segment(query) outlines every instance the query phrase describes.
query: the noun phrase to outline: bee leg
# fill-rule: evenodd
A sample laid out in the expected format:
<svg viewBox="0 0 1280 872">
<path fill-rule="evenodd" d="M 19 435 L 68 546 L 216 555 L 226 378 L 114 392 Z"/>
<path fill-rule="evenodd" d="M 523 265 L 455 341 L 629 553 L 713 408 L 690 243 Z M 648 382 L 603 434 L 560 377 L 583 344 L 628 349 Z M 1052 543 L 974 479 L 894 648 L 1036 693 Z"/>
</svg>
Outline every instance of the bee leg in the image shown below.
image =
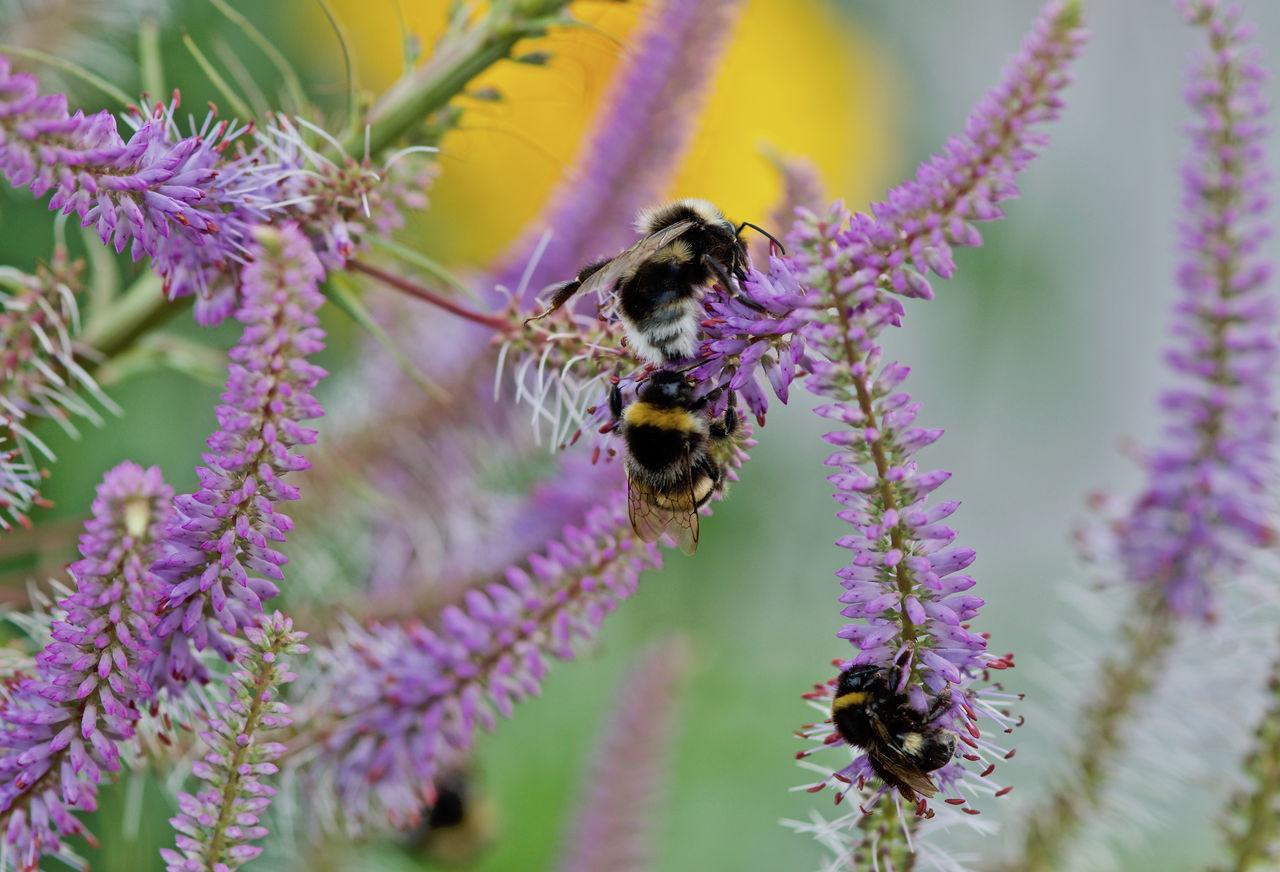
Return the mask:
<svg viewBox="0 0 1280 872">
<path fill-rule="evenodd" d="M 952 700 L 950 685 L 947 685 L 935 698 L 934 702 L 926 716 L 926 721 L 931 722 L 937 718 L 941 713 L 950 708 Z"/>
<path fill-rule="evenodd" d="M 739 421 L 736 409 L 736 392 L 730 390 L 728 405 L 720 422 L 712 423 L 710 427 L 710 435 L 715 439 L 725 439 L 737 431 Z"/>
<path fill-rule="evenodd" d="M 621 419 L 623 413 L 622 394 L 619 385 L 614 384 L 611 389 L 609 397 L 609 405 L 613 420 L 617 420 Z"/>
<path fill-rule="evenodd" d="M 581 270 L 574 279 L 556 286 L 552 285 L 556 289 L 549 306 L 544 311 L 525 320 L 526 324 L 533 321 L 541 320 L 561 308 L 581 287 L 586 280 L 610 262 L 610 259 L 606 258 L 588 265 Z"/>
<path fill-rule="evenodd" d="M 574 295 L 581 286 L 582 282 L 578 278 L 559 285 L 548 307 L 543 311 L 526 319 L 525 324 L 543 319 L 558 310 Z"/>
<path fill-rule="evenodd" d="M 715 275 L 717 280 L 727 292 L 736 296 L 738 293 L 737 283 L 733 280 L 720 263 L 707 255 L 703 255 L 701 259 L 702 265 Z"/>
<path fill-rule="evenodd" d="M 762 314 L 772 314 L 767 309 L 745 296 L 742 292 L 742 280 L 745 280 L 745 272 L 739 267 L 735 269 L 735 276 L 742 276 L 738 281 L 734 281 L 719 263 L 713 259 L 704 255 L 702 259 L 703 265 L 711 271 L 724 289 L 742 304 Z"/>
</svg>

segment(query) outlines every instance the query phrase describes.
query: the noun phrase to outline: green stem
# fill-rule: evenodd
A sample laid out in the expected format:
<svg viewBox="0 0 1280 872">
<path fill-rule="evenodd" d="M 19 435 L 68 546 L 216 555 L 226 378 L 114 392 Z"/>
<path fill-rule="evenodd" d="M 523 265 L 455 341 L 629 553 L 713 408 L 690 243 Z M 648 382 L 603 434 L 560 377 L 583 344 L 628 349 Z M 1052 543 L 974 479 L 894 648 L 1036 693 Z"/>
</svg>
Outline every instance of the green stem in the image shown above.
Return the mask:
<svg viewBox="0 0 1280 872">
<path fill-rule="evenodd" d="M 148 269 L 124 294 L 113 300 L 111 304 L 89 323 L 80 338 L 80 342 L 96 351 L 102 358 L 109 358 L 129 347 L 148 331 L 194 304 L 195 296 L 189 296 L 170 301 L 165 294 L 159 277 Z"/>
<path fill-rule="evenodd" d="M 1125 749 L 1121 729 L 1130 722 L 1132 713 L 1151 691 L 1176 638 L 1176 622 L 1162 598 L 1142 594 L 1121 630 L 1124 649 L 1103 663 L 1096 684 L 1097 694 L 1086 706 L 1080 720 L 1079 742 L 1076 751 L 1066 763 L 1066 776 L 1047 799 L 1029 812 L 1019 856 L 997 867 L 1002 872 L 1046 872 L 1061 867 L 1064 853 L 1086 814 L 1095 809 L 1103 787 L 1118 755 Z"/>
<path fill-rule="evenodd" d="M 1276 857 L 1280 816 L 1277 812 L 1277 799 L 1280 795 L 1280 662 L 1273 663 L 1268 689 L 1271 695 L 1271 703 L 1255 731 L 1255 744 L 1243 768 L 1252 781 L 1251 788 L 1237 793 L 1228 807 L 1238 828 L 1226 828 L 1227 861 L 1214 867 L 1215 872 L 1244 872 L 1261 866 Z"/>
<path fill-rule="evenodd" d="M 127 94 L 100 76 L 67 59 L 38 50 L 7 43 L 0 43 L 0 52 L 35 60 L 73 75 L 94 86 L 116 101 L 124 108 L 135 101 Z"/>
<path fill-rule="evenodd" d="M 139 64 L 144 92 L 150 94 L 154 100 L 164 100 L 167 96 L 160 42 L 160 30 L 158 21 L 152 17 L 147 17 L 141 22 L 138 35 Z"/>
<path fill-rule="evenodd" d="M 369 155 L 379 154 L 459 94 L 477 76 L 496 62 L 509 56 L 519 40 L 544 35 L 551 24 L 569 24 L 571 20 L 556 17 L 567 4 L 567 0 L 523 0 L 517 3 L 496 3 L 484 19 L 468 30 L 461 30 L 457 39 L 443 40 L 428 62 L 401 79 L 385 92 L 369 111 L 364 126 L 350 131 L 342 138 L 342 147 L 347 155 L 363 155 L 367 146 Z"/>
<path fill-rule="evenodd" d="M 261 670 L 256 677 L 250 705 L 240 734 L 250 737 L 250 741 L 243 744 L 234 743 L 234 754 L 225 769 L 227 777 L 222 789 L 222 796 L 218 820 L 213 829 L 213 840 L 205 860 L 205 869 L 209 872 L 215 872 L 225 859 L 223 855 L 227 849 L 227 833 L 240 785 L 240 773 L 257 732 L 265 701 L 270 699 L 270 691 L 275 683 L 275 661 L 264 659 L 267 653 L 277 657 L 280 653 L 278 639 L 269 652 L 264 652 Z"/>
<path fill-rule="evenodd" d="M 868 423 L 882 432 L 868 385 L 868 379 L 856 377 L 852 374 L 863 357 L 849 337 L 852 327 L 849 317 L 849 307 L 841 293 L 832 284 L 831 298 L 840 319 L 843 352 L 855 389 L 860 410 Z M 898 507 L 893 485 L 888 479 L 890 464 L 882 439 L 877 439 L 869 445 L 875 468 L 879 491 L 885 511 L 896 511 Z M 898 591 L 903 601 L 913 593 L 913 582 L 905 561 L 899 561 L 896 570 Z M 917 637 L 916 626 L 902 607 L 898 613 L 905 647 L 914 647 Z M 891 546 L 901 553 L 906 554 L 906 546 L 900 521 L 889 530 Z"/>
</svg>

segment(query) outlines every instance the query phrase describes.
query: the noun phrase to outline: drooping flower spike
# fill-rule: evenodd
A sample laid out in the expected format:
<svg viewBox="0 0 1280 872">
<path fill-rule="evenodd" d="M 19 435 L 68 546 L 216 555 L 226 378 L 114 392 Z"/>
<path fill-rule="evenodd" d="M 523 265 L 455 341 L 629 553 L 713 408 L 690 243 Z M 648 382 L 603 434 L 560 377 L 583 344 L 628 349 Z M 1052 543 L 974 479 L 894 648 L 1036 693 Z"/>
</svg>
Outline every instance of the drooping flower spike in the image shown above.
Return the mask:
<svg viewBox="0 0 1280 872">
<path fill-rule="evenodd" d="M 1014 724 L 1004 708 L 1009 699 L 998 687 L 980 688 L 990 670 L 1012 666 L 1012 656 L 989 653 L 985 636 L 969 628 L 983 601 L 969 592 L 975 580 L 962 572 L 975 558 L 974 550 L 953 544 L 957 534 L 945 523 L 960 504 L 930 499 L 950 473 L 919 467 L 915 454 L 941 437 L 943 431 L 914 424 L 920 408 L 901 388 L 910 368 L 885 361 L 877 339 L 886 327 L 899 325 L 905 313 L 900 297 L 931 297 L 926 271 L 948 278 L 954 269 L 951 247 L 981 243 L 973 222 L 1001 217 L 996 204 L 1017 194 L 1015 176 L 1046 142 L 1037 125 L 1056 118 L 1062 106 L 1061 91 L 1070 80 L 1067 69 L 1083 41 L 1078 3 L 1049 3 L 996 88 L 972 111 L 963 136 L 952 138 L 945 152 L 922 165 L 915 179 L 896 188 L 867 215 L 851 215 L 837 204 L 824 216 L 804 215 L 787 240 L 792 272 L 808 291 L 792 311 L 808 360 L 806 388 L 830 401 L 814 411 L 842 427 L 823 437 L 838 450 L 825 462 L 836 470 L 828 479 L 837 488 L 838 516 L 854 529 L 836 543 L 852 551 L 851 563 L 840 571 L 842 615 L 856 620 L 839 631 L 856 649 L 841 666 L 877 665 L 922 718 L 941 695 L 950 700 L 929 725 L 957 734 L 962 759 L 979 764 L 977 773 L 956 759 L 930 775 L 950 803 L 968 804 L 959 783 L 987 793 L 1005 791 L 985 783 L 995 761 L 1010 754 L 979 728 L 983 719 L 1005 732 Z M 857 751 L 854 760 L 820 783 L 873 787 L 881 784 L 863 751 Z M 841 740 L 828 722 L 807 727 L 803 734 L 822 743 L 802 756 Z M 829 713 L 833 690 L 826 682 L 811 697 Z M 851 787 L 837 787 L 837 802 Z"/>
<path fill-rule="evenodd" d="M 349 621 L 327 646 L 316 646 L 298 689 L 303 706 L 297 723 L 306 729 L 289 743 L 318 795 L 334 799 L 314 809 L 323 818 L 340 820 L 355 831 L 389 820 L 395 827 L 413 826 L 434 800 L 434 778 L 455 756 L 470 749 L 476 727 L 493 728 L 499 714 L 510 716 L 514 706 L 537 692 L 547 671 L 547 657 L 573 659 L 576 643 L 594 637 L 604 617 L 635 591 L 640 570 L 661 565 L 658 547 L 638 541 L 630 528 L 621 494 L 591 511 L 581 527 L 565 529 L 562 540 L 550 543 L 544 554 L 530 554 L 528 568 L 509 567 L 505 581 L 467 592 L 463 607 L 445 607 L 435 630 L 417 623 L 359 626 Z"/>
</svg>

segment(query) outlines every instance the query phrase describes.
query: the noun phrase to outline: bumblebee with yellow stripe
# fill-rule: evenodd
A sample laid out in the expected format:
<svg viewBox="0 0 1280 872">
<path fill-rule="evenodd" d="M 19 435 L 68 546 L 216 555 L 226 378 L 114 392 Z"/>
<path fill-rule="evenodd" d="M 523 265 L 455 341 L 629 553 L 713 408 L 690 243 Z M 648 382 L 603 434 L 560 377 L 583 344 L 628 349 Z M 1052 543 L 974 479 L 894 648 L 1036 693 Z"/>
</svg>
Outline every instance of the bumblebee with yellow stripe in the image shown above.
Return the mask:
<svg viewBox="0 0 1280 872">
<path fill-rule="evenodd" d="M 873 665 L 862 665 L 845 669 L 838 678 L 832 706 L 832 719 L 838 733 L 847 743 L 864 749 L 873 771 L 891 788 L 896 788 L 905 799 L 915 803 L 918 795 L 928 798 L 936 795 L 937 787 L 927 774 L 944 766 L 954 755 L 957 739 L 956 734 L 935 725 L 935 720 L 951 703 L 950 693 L 946 689 L 937 697 L 929 711 L 923 714 L 912 707 L 906 694 L 896 691 L 901 676 L 898 666 L 884 668 Z"/>
<path fill-rule="evenodd" d="M 740 234 L 748 226 L 765 233 L 747 221 L 735 227 L 712 202 L 688 198 L 640 211 L 634 227 L 644 238 L 623 252 L 585 266 L 574 279 L 556 286 L 548 308 L 528 321 L 540 320 L 557 310 L 578 292 L 600 291 L 617 295 L 617 311 L 631 349 L 646 362 L 660 365 L 694 358 L 702 314 L 702 293 L 716 281 L 728 292 L 737 294 L 749 264 L 748 252 Z"/>
<path fill-rule="evenodd" d="M 643 541 L 653 542 L 669 531 L 686 555 L 695 552 L 699 537 L 698 509 L 724 487 L 724 471 L 709 451 L 715 442 L 725 439 L 736 430 L 737 419 L 732 400 L 721 421 L 712 421 L 706 409 L 711 395 L 695 400 L 693 388 L 679 372 L 658 370 L 645 381 L 634 401 L 623 409 L 621 391 L 615 386 L 610 397 L 610 406 L 626 448 L 625 464 L 628 481 L 628 507 L 631 526 Z"/>
</svg>

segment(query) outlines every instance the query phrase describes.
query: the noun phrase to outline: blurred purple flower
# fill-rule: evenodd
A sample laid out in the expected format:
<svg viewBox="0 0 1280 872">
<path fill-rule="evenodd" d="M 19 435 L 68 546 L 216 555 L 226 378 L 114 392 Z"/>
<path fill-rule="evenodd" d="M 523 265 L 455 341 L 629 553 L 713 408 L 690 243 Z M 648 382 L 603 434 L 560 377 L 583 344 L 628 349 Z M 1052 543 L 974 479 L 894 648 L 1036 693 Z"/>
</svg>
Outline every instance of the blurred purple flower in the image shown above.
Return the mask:
<svg viewBox="0 0 1280 872">
<path fill-rule="evenodd" d="M 96 809 L 96 790 L 103 773 L 120 769 L 120 745 L 133 738 L 139 703 L 151 694 L 142 669 L 154 655 L 149 648 L 160 583 L 150 569 L 171 511 L 172 490 L 164 483 L 157 466 L 146 470 L 126 462 L 106 473 L 79 544 L 82 558 L 69 568 L 77 590 L 58 604 L 66 615 L 52 624 L 52 641 L 37 658 L 37 677 L 25 678 L 5 688 L 0 708 L 0 839 L 0 868 L 35 869 L 41 854 L 62 855 L 66 835 L 86 835 L 83 826 L 71 813 Z"/>
<path fill-rule="evenodd" d="M 309 651 L 301 642 L 307 634 L 293 630 L 292 621 L 277 611 L 272 616 L 260 616 L 260 624 L 243 628 L 250 645 L 238 649 L 235 658 L 238 668 L 227 679 L 231 700 L 214 704 L 215 713 L 199 736 L 211 750 L 191 767 L 193 775 L 208 785 L 197 794 L 178 793 L 179 814 L 169 820 L 177 831 L 176 850 L 160 849 L 168 872 L 232 871 L 261 854 L 262 848 L 248 843 L 269 833 L 259 822 L 276 790 L 260 780 L 277 772 L 275 761 L 286 750 L 282 743 L 263 741 L 261 733 L 290 726 L 290 708 L 277 699 L 280 686 L 297 678 L 283 658 Z"/>
<path fill-rule="evenodd" d="M 526 287 L 525 304 L 548 283 L 568 280 L 593 258 L 611 255 L 628 245 L 628 230 L 638 211 L 656 201 L 692 135 L 695 117 L 742 4 L 740 0 L 657 0 L 648 10 L 635 47 L 613 78 L 586 140 L 588 144 L 552 198 L 552 204 L 492 271 L 493 282 L 514 291 Z"/>
<path fill-rule="evenodd" d="M 1176 343 L 1166 358 L 1181 383 L 1161 396 L 1166 419 L 1163 441 L 1142 459 L 1147 472 L 1147 488 L 1115 523 L 1116 546 L 1129 579 L 1156 592 L 1177 615 L 1203 619 L 1213 616 L 1212 586 L 1237 575 L 1257 551 L 1274 543 L 1274 470 L 1271 446 L 1275 435 L 1276 304 L 1268 286 L 1272 268 L 1259 249 L 1271 231 L 1266 221 L 1268 173 L 1263 145 L 1267 127 L 1260 48 L 1247 44 L 1255 28 L 1241 21 L 1238 7 L 1200 0 L 1181 4 L 1187 21 L 1204 29 L 1209 48 L 1196 58 L 1185 97 L 1196 115 L 1189 127 L 1193 147 L 1183 170 L 1184 195 L 1180 233 L 1183 258 L 1176 275 L 1182 293 L 1174 311 L 1173 333 Z"/>
<path fill-rule="evenodd" d="M 603 729 L 574 822 L 574 831 L 559 867 L 566 872 L 641 872 L 652 868 L 654 819 L 660 804 L 662 782 L 671 748 L 673 718 L 690 652 L 687 644 L 669 639 L 649 646 L 621 682 L 607 723 Z"/>
<path fill-rule="evenodd" d="M 324 334 L 315 315 L 324 300 L 317 286 L 325 272 L 305 235 L 293 224 L 274 229 L 260 228 L 251 249 L 253 260 L 243 271 L 242 304 L 235 317 L 246 325 L 238 345 L 232 350 L 226 391 L 216 412 L 221 429 L 207 439 L 212 452 L 202 456 L 208 466 L 196 468 L 203 489 L 175 499 L 176 514 L 165 536 L 164 554 L 155 569 L 166 584 L 156 636 L 160 656 L 151 664 L 152 683 L 180 694 L 189 680 L 206 680 L 207 670 L 195 653 L 210 647 L 229 661 L 235 654 L 234 637 L 263 611 L 262 601 L 276 595 L 286 557 L 267 543 L 282 542 L 293 525 L 290 517 L 278 511 L 278 503 L 299 498 L 297 488 L 282 481 L 285 474 L 309 468 L 308 460 L 291 449 L 316 442 L 316 432 L 299 423 L 324 413 L 310 393 L 326 372 L 306 359 L 323 348 Z"/>
<path fill-rule="evenodd" d="M 315 673 L 305 676 L 298 696 L 310 706 L 298 722 L 308 729 L 296 742 L 307 776 L 316 783 L 315 796 L 333 796 L 333 807 L 318 812 L 343 819 L 353 830 L 378 821 L 400 827 L 416 825 L 422 809 L 433 802 L 434 778 L 442 763 L 469 749 L 477 726 L 492 728 L 499 713 L 509 717 L 515 704 L 537 693 L 547 669 L 546 656 L 572 660 L 576 642 L 593 638 L 605 616 L 635 590 L 640 570 L 661 565 L 658 547 L 638 541 L 631 531 L 623 495 L 617 494 L 607 504 L 589 511 L 581 527 L 566 527 L 562 538 L 528 559 L 529 572 L 515 566 L 507 569 L 506 581 L 466 592 L 465 607 L 445 607 L 434 630 L 418 624 L 374 624 L 363 628 L 349 621 L 327 646 L 314 651 Z"/>
</svg>

